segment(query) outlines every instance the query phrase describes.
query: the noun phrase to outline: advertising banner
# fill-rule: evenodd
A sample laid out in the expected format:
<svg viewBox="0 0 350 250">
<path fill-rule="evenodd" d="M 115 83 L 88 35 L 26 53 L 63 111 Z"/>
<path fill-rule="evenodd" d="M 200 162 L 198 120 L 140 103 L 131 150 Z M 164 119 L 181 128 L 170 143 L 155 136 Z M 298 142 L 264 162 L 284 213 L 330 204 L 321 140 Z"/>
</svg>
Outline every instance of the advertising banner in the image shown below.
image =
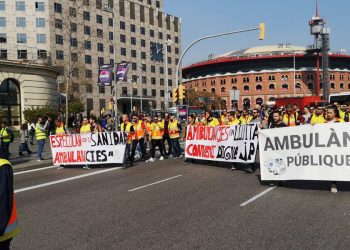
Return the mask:
<svg viewBox="0 0 350 250">
<path fill-rule="evenodd" d="M 231 126 L 219 126 L 215 127 L 199 126 L 187 126 L 186 144 L 185 157 L 189 158 L 214 161 L 229 162 L 254 163 L 258 145 L 258 137 L 259 123 L 252 123 L 250 124 Z"/>
<path fill-rule="evenodd" d="M 118 63 L 116 75 L 117 77 L 117 81 L 127 81 L 127 75 L 129 66 L 128 65 L 130 64 L 126 63 L 120 63 L 119 65 Z"/>
<path fill-rule="evenodd" d="M 188 113 L 188 106 L 184 105 L 179 105 L 178 107 L 178 111 L 179 121 L 187 121 Z"/>
<path fill-rule="evenodd" d="M 261 130 L 259 134 L 260 156 L 261 174 L 262 180 L 318 180 L 341 181 L 350 181 L 350 128 L 348 123 L 331 123 L 327 124 L 321 124 L 310 126 L 281 128 Z"/>
<path fill-rule="evenodd" d="M 104 85 L 106 86 L 111 85 L 111 84 L 113 80 L 113 65 L 100 65 L 99 67 L 98 82 L 100 85 Z"/>
<path fill-rule="evenodd" d="M 123 132 L 102 132 L 104 133 L 86 134 L 79 134 L 57 135 L 50 136 L 50 140 L 53 162 L 54 165 L 78 165 L 93 164 L 91 165 L 100 164 L 123 163 L 125 150 L 127 141 L 127 135 Z"/>
</svg>

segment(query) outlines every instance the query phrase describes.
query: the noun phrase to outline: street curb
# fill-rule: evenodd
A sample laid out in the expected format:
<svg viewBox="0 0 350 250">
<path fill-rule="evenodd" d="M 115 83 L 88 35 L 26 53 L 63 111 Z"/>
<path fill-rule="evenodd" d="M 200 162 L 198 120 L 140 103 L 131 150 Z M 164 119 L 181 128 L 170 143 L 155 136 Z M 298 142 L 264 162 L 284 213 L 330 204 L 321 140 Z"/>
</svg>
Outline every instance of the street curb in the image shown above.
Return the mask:
<svg viewBox="0 0 350 250">
<path fill-rule="evenodd" d="M 14 174 L 15 173 L 24 171 L 29 170 L 37 169 L 46 167 L 51 166 L 53 165 L 51 161 L 49 162 L 47 162 L 34 165 L 30 166 L 18 166 L 17 168 L 15 164 L 13 167 Z"/>
</svg>

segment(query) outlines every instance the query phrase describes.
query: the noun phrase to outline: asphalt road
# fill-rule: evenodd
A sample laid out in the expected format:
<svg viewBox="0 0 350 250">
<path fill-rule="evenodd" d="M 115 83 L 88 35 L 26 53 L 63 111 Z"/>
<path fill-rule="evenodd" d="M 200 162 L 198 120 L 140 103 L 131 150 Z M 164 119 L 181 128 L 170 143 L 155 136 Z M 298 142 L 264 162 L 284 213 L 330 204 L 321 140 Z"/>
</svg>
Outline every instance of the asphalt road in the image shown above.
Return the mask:
<svg viewBox="0 0 350 250">
<path fill-rule="evenodd" d="M 328 182 L 286 182 L 283 186 L 272 189 L 260 183 L 258 173 L 250 175 L 240 171 L 233 171 L 223 164 L 219 166 L 202 164 L 183 165 L 181 160 L 168 160 L 152 163 L 143 163 L 126 170 L 118 168 L 111 169 L 101 168 L 86 171 L 78 168 L 58 170 L 51 168 L 33 172 L 26 172 L 14 175 L 19 217 L 22 233 L 13 240 L 13 249 L 244 249 L 348 249 L 350 244 L 350 184 L 340 184 L 338 194 L 330 194 Z M 249 203 L 244 203 L 265 190 L 265 194 Z M 37 186 L 45 183 L 50 183 L 45 186 Z"/>
</svg>

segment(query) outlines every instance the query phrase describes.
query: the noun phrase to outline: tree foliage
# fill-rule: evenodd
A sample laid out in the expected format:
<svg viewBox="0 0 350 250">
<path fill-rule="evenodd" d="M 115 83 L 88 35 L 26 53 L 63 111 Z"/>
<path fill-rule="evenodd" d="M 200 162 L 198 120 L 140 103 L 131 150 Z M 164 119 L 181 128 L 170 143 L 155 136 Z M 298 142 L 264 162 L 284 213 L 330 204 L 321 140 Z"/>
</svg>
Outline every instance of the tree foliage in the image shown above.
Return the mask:
<svg viewBox="0 0 350 250">
<path fill-rule="evenodd" d="M 44 119 L 50 118 L 55 119 L 58 115 L 57 110 L 56 110 L 49 106 L 46 106 L 42 107 L 33 107 L 29 109 L 24 110 L 23 113 L 26 121 L 31 123 L 33 122 L 37 122 L 38 118 L 40 117 Z"/>
<path fill-rule="evenodd" d="M 187 89 L 186 92 L 186 97 L 184 101 L 184 103 L 190 106 L 196 106 L 200 107 L 204 109 L 217 110 L 226 109 L 226 104 L 224 100 L 219 96 L 215 93 L 208 92 L 196 91 L 192 89 Z"/>
<path fill-rule="evenodd" d="M 78 98 L 74 97 L 70 97 L 69 99 L 68 106 L 69 113 L 74 114 L 80 113 L 85 111 L 85 107 L 84 105 Z"/>
</svg>

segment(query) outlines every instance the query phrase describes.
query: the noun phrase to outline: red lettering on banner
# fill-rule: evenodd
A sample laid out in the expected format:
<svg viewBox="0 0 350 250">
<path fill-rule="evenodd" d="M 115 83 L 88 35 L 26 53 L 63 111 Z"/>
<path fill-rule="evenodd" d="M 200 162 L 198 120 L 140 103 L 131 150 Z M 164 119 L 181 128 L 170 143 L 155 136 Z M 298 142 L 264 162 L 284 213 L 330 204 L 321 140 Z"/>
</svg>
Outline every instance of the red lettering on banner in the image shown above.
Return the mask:
<svg viewBox="0 0 350 250">
<path fill-rule="evenodd" d="M 54 165 L 68 163 L 75 163 L 86 162 L 86 156 L 85 158 L 86 152 L 83 150 L 78 150 L 80 151 L 61 152 L 56 153 L 54 160 Z"/>
<path fill-rule="evenodd" d="M 186 152 L 188 156 L 197 157 L 202 158 L 213 159 L 215 158 L 214 153 L 216 146 L 199 145 L 193 144 L 191 144 L 186 147 Z"/>
<path fill-rule="evenodd" d="M 228 140 L 229 136 L 230 127 L 228 126 L 206 127 L 202 126 L 189 126 L 186 140 L 200 140 L 215 141 L 219 142 L 226 141 Z"/>
<path fill-rule="evenodd" d="M 82 140 L 80 134 L 73 134 L 71 135 L 60 135 L 52 136 L 51 135 L 50 140 L 52 147 L 52 148 L 56 148 L 60 147 L 64 148 L 71 147 L 80 147 L 82 144 Z"/>
</svg>

